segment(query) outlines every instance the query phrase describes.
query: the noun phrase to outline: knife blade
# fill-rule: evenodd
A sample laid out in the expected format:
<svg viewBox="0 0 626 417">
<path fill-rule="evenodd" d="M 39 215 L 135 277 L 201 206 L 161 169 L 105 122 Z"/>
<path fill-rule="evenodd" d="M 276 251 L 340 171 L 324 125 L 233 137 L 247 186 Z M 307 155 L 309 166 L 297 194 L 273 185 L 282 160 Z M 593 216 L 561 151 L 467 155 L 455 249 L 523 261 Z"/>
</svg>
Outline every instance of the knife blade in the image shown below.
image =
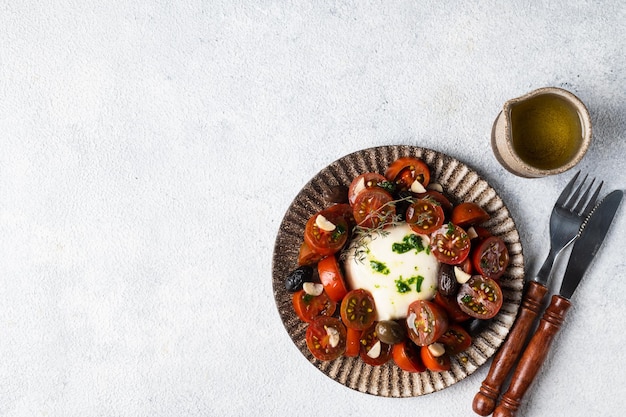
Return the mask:
<svg viewBox="0 0 626 417">
<path fill-rule="evenodd" d="M 612 192 L 599 203 L 589 216 L 581 234 L 573 247 L 560 290 L 558 295 L 553 295 L 550 304 L 546 309 L 535 333 L 528 344 L 517 366 L 508 389 L 493 413 L 493 417 L 513 416 L 521 404 L 521 400 L 537 374 L 547 355 L 552 342 L 563 322 L 566 314 L 571 305 L 569 300 L 598 252 L 608 232 L 623 197 L 621 189 Z"/>
<path fill-rule="evenodd" d="M 560 295 L 566 298 L 570 299 L 585 273 L 592 262 L 601 246 L 608 231 L 623 197 L 623 190 L 615 190 L 605 197 L 597 207 L 593 210 L 584 227 L 580 237 L 576 241 L 571 253 L 560 290 Z"/>
</svg>

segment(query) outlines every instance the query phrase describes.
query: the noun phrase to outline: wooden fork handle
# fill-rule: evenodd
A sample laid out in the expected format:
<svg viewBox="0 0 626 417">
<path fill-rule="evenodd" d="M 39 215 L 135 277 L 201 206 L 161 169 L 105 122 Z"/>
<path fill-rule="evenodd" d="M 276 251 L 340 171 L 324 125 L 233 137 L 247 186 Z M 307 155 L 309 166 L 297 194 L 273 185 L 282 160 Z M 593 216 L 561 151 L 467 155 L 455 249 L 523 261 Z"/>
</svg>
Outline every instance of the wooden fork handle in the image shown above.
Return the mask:
<svg viewBox="0 0 626 417">
<path fill-rule="evenodd" d="M 542 306 L 548 289 L 544 286 L 531 280 L 527 285 L 525 293 L 521 303 L 520 312 L 506 340 L 494 358 L 488 373 L 473 401 L 473 411 L 482 416 L 489 416 L 493 411 L 502 386 L 517 360 L 526 341 L 529 332 Z"/>
<path fill-rule="evenodd" d="M 510 417 L 514 416 L 521 403 L 522 398 L 533 381 L 548 354 L 550 347 L 555 336 L 561 327 L 567 312 L 571 306 L 570 301 L 558 295 L 554 295 L 541 320 L 536 332 L 531 339 L 514 373 L 508 390 L 503 396 L 501 401 L 494 411 L 494 417 Z"/>
</svg>

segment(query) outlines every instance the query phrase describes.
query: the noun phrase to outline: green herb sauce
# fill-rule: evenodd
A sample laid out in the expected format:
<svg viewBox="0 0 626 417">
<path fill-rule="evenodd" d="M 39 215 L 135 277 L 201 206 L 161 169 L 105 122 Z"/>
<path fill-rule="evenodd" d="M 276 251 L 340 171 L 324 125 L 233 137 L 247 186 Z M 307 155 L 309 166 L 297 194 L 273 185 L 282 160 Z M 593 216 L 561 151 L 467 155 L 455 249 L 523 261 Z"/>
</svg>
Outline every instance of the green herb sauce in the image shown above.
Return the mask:
<svg viewBox="0 0 626 417">
<path fill-rule="evenodd" d="M 380 273 L 384 275 L 388 275 L 390 272 L 389 268 L 383 263 L 375 260 L 370 260 L 370 265 L 373 271 Z"/>
<path fill-rule="evenodd" d="M 392 251 L 401 254 L 406 253 L 414 249 L 418 253 L 425 250 L 430 250 L 426 249 L 420 236 L 416 234 L 410 234 L 403 238 L 402 242 L 394 242 L 392 245 Z"/>
<path fill-rule="evenodd" d="M 412 276 L 407 279 L 400 277 L 394 281 L 396 285 L 396 289 L 399 293 L 403 294 L 408 292 L 412 290 L 411 285 L 415 284 L 415 292 L 421 292 L 421 286 L 424 280 L 424 276 L 418 275 L 416 276 Z"/>
</svg>

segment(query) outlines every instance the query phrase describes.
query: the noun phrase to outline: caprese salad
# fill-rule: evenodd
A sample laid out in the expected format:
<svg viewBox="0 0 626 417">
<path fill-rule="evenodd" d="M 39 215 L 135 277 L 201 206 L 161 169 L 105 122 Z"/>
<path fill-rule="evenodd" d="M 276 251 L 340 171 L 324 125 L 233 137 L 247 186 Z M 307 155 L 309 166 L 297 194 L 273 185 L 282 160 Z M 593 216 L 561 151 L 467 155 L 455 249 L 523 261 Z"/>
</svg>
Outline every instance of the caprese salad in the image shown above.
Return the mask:
<svg viewBox="0 0 626 417">
<path fill-rule="evenodd" d="M 311 216 L 306 223 L 298 258 L 298 266 L 285 278 L 285 288 L 292 293 L 293 308 L 300 319 L 307 323 L 306 344 L 314 357 L 325 362 L 342 356 L 359 357 L 367 364 L 377 366 L 391 361 L 407 372 L 442 371 L 451 369 L 450 357 L 464 351 L 473 343 L 467 326 L 471 321 L 490 319 L 498 313 L 503 303 L 503 295 L 498 281 L 510 262 L 505 242 L 480 225 L 489 219 L 489 214 L 477 204 L 468 201 L 453 205 L 441 185 L 431 182 L 430 167 L 420 159 L 408 156 L 397 158 L 383 173 L 367 172 L 358 176 L 346 187 L 331 190 L 327 207 Z"/>
</svg>

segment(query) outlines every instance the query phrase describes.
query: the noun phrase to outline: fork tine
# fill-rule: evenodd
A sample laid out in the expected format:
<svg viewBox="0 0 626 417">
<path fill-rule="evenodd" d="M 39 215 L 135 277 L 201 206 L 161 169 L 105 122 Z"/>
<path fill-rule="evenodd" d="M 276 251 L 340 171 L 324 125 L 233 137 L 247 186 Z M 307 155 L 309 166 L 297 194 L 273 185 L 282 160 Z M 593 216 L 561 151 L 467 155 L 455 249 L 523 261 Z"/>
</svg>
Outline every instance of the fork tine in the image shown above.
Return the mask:
<svg viewBox="0 0 626 417">
<path fill-rule="evenodd" d="M 595 178 L 591 178 L 591 182 L 587 188 L 584 193 L 580 198 L 577 205 L 576 206 L 573 210 L 574 213 L 578 213 L 582 211 L 582 210 L 585 206 L 588 197 L 592 187 L 595 181 Z"/>
<path fill-rule="evenodd" d="M 557 200 L 555 205 L 559 206 L 563 206 L 565 203 L 578 177 L 580 173 L 580 171 L 578 171 L 572 179 L 566 186 L 562 192 Z"/>
<path fill-rule="evenodd" d="M 587 180 L 588 174 L 586 174 L 582 181 L 574 192 L 563 207 L 571 211 L 578 200 L 582 189 L 584 184 Z"/>
<path fill-rule="evenodd" d="M 592 210 L 595 207 L 597 198 L 603 185 L 603 181 L 602 180 L 594 193 L 591 197 L 587 205 L 581 215 L 584 218 L 586 218 Z"/>
</svg>

